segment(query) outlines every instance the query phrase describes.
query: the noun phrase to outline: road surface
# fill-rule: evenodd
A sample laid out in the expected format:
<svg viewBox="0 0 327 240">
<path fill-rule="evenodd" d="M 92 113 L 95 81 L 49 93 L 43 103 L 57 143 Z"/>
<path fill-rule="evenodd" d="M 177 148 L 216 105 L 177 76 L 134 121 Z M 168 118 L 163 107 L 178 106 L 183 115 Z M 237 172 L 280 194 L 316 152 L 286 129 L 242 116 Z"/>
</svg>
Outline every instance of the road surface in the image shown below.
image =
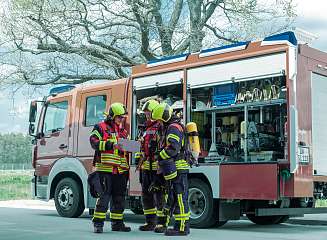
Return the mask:
<svg viewBox="0 0 327 240">
<path fill-rule="evenodd" d="M 109 240 L 120 239 L 118 240 L 135 239 L 182 239 L 211 240 L 216 239 L 223 240 L 257 240 L 261 239 L 274 240 L 327 240 L 327 215 L 308 215 L 304 218 L 291 219 L 285 224 L 270 226 L 258 226 L 246 220 L 235 221 L 231 221 L 221 228 L 203 229 L 191 229 L 191 234 L 187 237 L 166 237 L 160 234 L 149 232 L 144 233 L 137 230 L 139 225 L 143 223 L 143 217 L 134 215 L 127 210 L 126 219 L 127 224 L 132 227 L 132 232 L 128 233 L 119 233 L 110 231 L 110 222 L 106 221 L 105 231 L 102 235 L 92 233 L 92 227 L 90 219 L 86 211 L 82 217 L 76 219 L 72 219 L 59 217 L 53 208 L 30 209 L 24 208 L 12 208 L 16 206 L 4 206 L 0 204 L 0 239 L 3 240 L 57 240 L 92 239 L 99 240 L 104 239 Z"/>
</svg>

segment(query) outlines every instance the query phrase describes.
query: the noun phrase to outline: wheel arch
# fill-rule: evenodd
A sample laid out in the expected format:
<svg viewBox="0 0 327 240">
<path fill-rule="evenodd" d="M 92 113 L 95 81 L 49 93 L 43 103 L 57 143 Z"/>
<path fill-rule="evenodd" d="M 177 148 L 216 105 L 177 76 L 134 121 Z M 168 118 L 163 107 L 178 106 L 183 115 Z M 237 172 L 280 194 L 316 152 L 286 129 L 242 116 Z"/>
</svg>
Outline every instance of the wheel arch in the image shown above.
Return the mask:
<svg viewBox="0 0 327 240">
<path fill-rule="evenodd" d="M 50 188 L 50 194 L 49 199 L 55 198 L 54 197 L 56 187 L 61 180 L 67 177 L 74 179 L 80 186 L 83 186 L 82 180 L 80 178 L 75 172 L 70 171 L 66 171 L 57 174 L 52 181 Z"/>
<path fill-rule="evenodd" d="M 88 188 L 87 179 L 88 175 L 85 168 L 80 161 L 76 158 L 64 158 L 57 160 L 50 171 L 47 192 L 47 200 L 54 198 L 54 195 L 55 189 L 60 180 L 66 177 L 69 177 L 75 180 L 82 187 L 85 207 L 86 205 L 87 207 L 88 195 Z"/>
<path fill-rule="evenodd" d="M 198 167 L 194 167 L 190 169 L 189 176 L 188 174 L 189 179 L 194 178 L 200 179 L 201 180 L 205 182 L 209 187 L 212 193 L 212 197 L 215 199 L 219 199 L 220 193 L 220 191 L 219 166 L 215 165 L 209 166 L 210 165 L 205 165 L 201 166 L 201 165 Z"/>
<path fill-rule="evenodd" d="M 202 173 L 190 173 L 188 176 L 189 181 L 191 179 L 197 179 L 201 180 L 205 183 L 207 184 L 211 191 L 212 194 L 212 188 L 210 183 L 207 177 Z"/>
</svg>

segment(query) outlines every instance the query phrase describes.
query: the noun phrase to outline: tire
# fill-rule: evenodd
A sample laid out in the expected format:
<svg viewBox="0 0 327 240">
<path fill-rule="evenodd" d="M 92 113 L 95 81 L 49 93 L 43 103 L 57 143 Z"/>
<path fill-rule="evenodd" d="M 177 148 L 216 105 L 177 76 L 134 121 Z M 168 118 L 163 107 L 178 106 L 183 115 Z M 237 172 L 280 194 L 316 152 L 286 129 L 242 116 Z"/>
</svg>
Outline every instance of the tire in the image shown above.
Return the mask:
<svg viewBox="0 0 327 240">
<path fill-rule="evenodd" d="M 189 181 L 189 190 L 188 201 L 191 215 L 190 218 L 190 226 L 196 228 L 207 228 L 211 227 L 225 224 L 227 222 L 218 222 L 218 212 L 217 203 L 216 205 L 212 196 L 212 193 L 208 185 L 203 181 L 192 177 Z"/>
<path fill-rule="evenodd" d="M 89 215 L 92 216 L 94 215 L 95 209 L 91 209 L 90 207 L 89 211 Z"/>
<path fill-rule="evenodd" d="M 291 200 L 291 207 L 302 208 L 311 208 L 315 207 L 316 201 L 314 198 L 296 198 Z"/>
<path fill-rule="evenodd" d="M 260 225 L 271 225 L 281 223 L 280 221 L 285 217 L 283 216 L 256 216 L 253 214 L 247 214 L 248 219 L 254 223 Z"/>
<path fill-rule="evenodd" d="M 131 196 L 131 198 L 130 196 L 128 200 L 129 204 L 129 207 L 132 212 L 137 215 L 141 215 L 145 214 L 143 212 L 143 206 L 141 200 L 142 199 L 136 199 L 136 198 Z"/>
<path fill-rule="evenodd" d="M 213 226 L 218 227 L 220 227 L 226 224 L 228 222 L 226 221 L 217 221 L 215 225 Z"/>
<path fill-rule="evenodd" d="M 59 215 L 63 217 L 74 218 L 81 216 L 84 211 L 85 207 L 84 202 L 84 198 L 82 188 L 77 182 L 77 181 L 73 179 L 68 177 L 63 179 L 57 184 L 54 197 L 55 205 L 57 211 Z"/>
<path fill-rule="evenodd" d="M 277 222 L 276 223 L 276 224 L 280 224 L 284 223 L 289 220 L 289 216 L 288 215 L 286 216 L 282 216 L 280 220 Z"/>
<path fill-rule="evenodd" d="M 143 215 L 144 214 L 143 209 L 137 208 L 132 208 L 130 209 L 134 214 L 139 215 Z"/>
</svg>

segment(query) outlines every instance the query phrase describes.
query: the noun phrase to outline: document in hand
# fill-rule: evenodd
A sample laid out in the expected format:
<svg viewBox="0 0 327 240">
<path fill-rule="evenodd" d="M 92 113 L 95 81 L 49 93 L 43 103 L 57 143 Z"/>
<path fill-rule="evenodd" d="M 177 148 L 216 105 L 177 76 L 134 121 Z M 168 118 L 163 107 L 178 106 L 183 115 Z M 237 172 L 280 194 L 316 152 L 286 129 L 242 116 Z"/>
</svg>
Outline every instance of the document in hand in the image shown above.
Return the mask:
<svg viewBox="0 0 327 240">
<path fill-rule="evenodd" d="M 141 146 L 140 142 L 134 140 L 122 139 L 118 139 L 118 143 L 121 147 L 124 150 L 128 152 L 139 152 L 140 150 L 140 146 Z"/>
</svg>

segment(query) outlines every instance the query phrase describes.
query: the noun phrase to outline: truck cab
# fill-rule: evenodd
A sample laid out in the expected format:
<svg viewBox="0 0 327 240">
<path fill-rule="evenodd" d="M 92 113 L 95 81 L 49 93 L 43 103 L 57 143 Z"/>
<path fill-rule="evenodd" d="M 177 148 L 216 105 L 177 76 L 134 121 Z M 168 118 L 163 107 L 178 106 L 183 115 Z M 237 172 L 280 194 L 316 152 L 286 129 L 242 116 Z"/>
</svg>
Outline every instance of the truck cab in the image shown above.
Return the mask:
<svg viewBox="0 0 327 240">
<path fill-rule="evenodd" d="M 111 103 L 115 101 L 126 103 L 127 96 L 125 93 L 128 82 L 128 78 L 103 84 L 99 84 L 88 86 L 70 86 L 56 87 L 52 89 L 43 101 L 36 102 L 32 102 L 30 114 L 30 133 L 34 136 L 33 167 L 35 168 L 33 181 L 33 196 L 47 201 L 53 198 L 59 215 L 66 217 L 77 217 L 81 215 L 85 208 L 94 208 L 95 204 L 95 200 L 90 195 L 88 190 L 87 179 L 89 173 L 93 171 L 92 161 L 94 152 L 89 143 L 89 137 L 94 125 L 98 123 L 104 119 L 104 114 L 108 109 Z M 39 113 L 38 122 L 35 116 L 38 111 Z M 129 125 L 128 119 L 125 126 Z"/>
</svg>

